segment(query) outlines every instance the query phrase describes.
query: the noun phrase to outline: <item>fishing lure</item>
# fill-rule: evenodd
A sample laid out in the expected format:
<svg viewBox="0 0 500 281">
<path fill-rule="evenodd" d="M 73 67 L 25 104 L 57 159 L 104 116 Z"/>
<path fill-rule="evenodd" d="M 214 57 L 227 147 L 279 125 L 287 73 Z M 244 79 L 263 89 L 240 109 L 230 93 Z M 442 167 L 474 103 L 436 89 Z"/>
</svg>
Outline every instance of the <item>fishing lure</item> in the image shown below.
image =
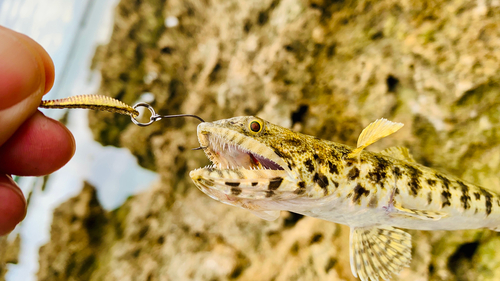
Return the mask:
<svg viewBox="0 0 500 281">
<path fill-rule="evenodd" d="M 360 134 L 356 148 L 291 131 L 256 117 L 237 117 L 229 119 L 199 124 L 197 130 L 200 145 L 213 164 L 190 172 L 190 176 L 199 189 L 212 198 L 226 204 L 243 208 L 266 220 L 278 219 L 281 209 L 350 226 L 350 261 L 352 274 L 364 281 L 387 280 L 409 265 L 411 260 L 411 236 L 400 228 L 426 230 L 450 230 L 488 228 L 500 232 L 500 197 L 491 191 L 416 163 L 407 149 L 399 147 L 389 148 L 379 153 L 364 151 L 365 147 L 399 130 L 403 124 L 380 119 L 367 126 Z"/>
<path fill-rule="evenodd" d="M 188 117 L 192 117 L 197 119 L 202 122 L 206 122 L 198 116 L 189 114 L 167 115 L 158 115 L 150 104 L 142 102 L 138 103 L 132 107 L 120 101 L 107 96 L 97 95 L 78 95 L 66 98 L 53 100 L 42 100 L 39 107 L 43 108 L 52 109 L 56 108 L 60 109 L 69 108 L 92 109 L 117 113 L 130 116 L 133 123 L 139 126 L 148 126 L 155 122 L 165 118 Z M 149 110 L 151 114 L 149 122 L 141 122 L 137 120 L 140 112 L 136 109 L 140 107 L 145 107 Z"/>
</svg>

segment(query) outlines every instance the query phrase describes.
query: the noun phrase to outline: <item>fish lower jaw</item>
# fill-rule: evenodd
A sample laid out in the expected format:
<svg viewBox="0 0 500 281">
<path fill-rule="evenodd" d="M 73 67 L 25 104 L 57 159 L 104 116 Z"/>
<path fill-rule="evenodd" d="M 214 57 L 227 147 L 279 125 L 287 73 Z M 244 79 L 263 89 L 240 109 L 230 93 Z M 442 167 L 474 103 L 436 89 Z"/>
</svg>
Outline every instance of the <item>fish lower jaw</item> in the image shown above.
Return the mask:
<svg viewBox="0 0 500 281">
<path fill-rule="evenodd" d="M 247 167 L 238 165 L 224 164 L 218 163 L 220 164 L 214 164 L 208 165 L 202 168 L 197 168 L 200 169 L 214 169 L 222 171 L 223 170 L 232 170 L 249 171 L 267 170 L 265 171 L 273 170 L 277 170 L 271 168 L 265 167 L 260 165 Z"/>
<path fill-rule="evenodd" d="M 276 170 L 265 167 L 260 166 L 256 167 L 254 166 L 249 168 L 240 166 L 233 166 L 227 165 L 225 166 L 221 164 L 217 165 L 214 164 L 192 170 L 189 174 L 191 178 L 205 178 L 211 180 L 229 180 L 233 182 L 246 181 L 259 181 L 279 177 L 292 179 L 286 171 L 282 170 Z"/>
</svg>

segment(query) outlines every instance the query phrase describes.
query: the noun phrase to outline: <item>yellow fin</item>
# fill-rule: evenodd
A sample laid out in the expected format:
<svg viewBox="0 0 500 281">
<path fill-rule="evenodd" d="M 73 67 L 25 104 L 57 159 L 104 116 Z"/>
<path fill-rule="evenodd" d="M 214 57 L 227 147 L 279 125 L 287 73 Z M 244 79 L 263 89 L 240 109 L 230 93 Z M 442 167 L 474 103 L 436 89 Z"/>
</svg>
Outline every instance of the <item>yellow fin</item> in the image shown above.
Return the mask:
<svg viewBox="0 0 500 281">
<path fill-rule="evenodd" d="M 443 212 L 433 211 L 425 211 L 405 208 L 396 203 L 393 207 L 395 210 L 395 212 L 390 214 L 391 217 L 402 216 L 409 217 L 407 216 L 422 220 L 427 220 L 436 221 L 447 216 L 447 213 Z"/>
<path fill-rule="evenodd" d="M 406 147 L 390 147 L 380 152 L 382 154 L 396 159 L 403 160 L 410 162 L 416 162 L 413 157 L 409 151 Z"/>
<path fill-rule="evenodd" d="M 380 278 L 387 280 L 391 278 L 391 273 L 397 274 L 405 267 L 409 266 L 411 259 L 411 237 L 408 233 L 390 226 L 376 226 L 370 227 L 351 228 L 350 237 L 350 257 L 351 269 L 354 276 L 359 278 L 363 281 L 374 281 Z"/>
<path fill-rule="evenodd" d="M 380 139 L 390 135 L 394 133 L 404 126 L 404 124 L 400 123 L 393 122 L 383 118 L 378 119 L 367 126 L 361 133 L 358 139 L 356 150 L 355 148 L 349 155 L 349 159 L 355 156 L 359 153 L 366 147 L 374 143 Z"/>
<path fill-rule="evenodd" d="M 279 218 L 280 216 L 280 211 L 278 210 L 265 211 L 263 210 L 252 210 L 246 209 L 248 210 L 253 214 L 262 219 L 269 221 L 273 221 Z"/>
</svg>

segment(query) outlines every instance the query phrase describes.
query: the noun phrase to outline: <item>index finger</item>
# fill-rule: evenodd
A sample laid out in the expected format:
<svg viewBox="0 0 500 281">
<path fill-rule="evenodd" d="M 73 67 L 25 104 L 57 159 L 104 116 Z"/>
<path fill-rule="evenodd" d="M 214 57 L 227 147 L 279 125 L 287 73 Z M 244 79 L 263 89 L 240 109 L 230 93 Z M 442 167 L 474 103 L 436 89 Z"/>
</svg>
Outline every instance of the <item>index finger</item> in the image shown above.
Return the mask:
<svg viewBox="0 0 500 281">
<path fill-rule="evenodd" d="M 3 27 L 0 27 L 0 70 L 0 146 L 4 143 L 17 129 L 25 120 L 35 112 L 40 102 L 42 96 L 52 87 L 54 80 L 54 67 L 52 61 L 44 49 L 34 41 L 26 36 Z"/>
</svg>

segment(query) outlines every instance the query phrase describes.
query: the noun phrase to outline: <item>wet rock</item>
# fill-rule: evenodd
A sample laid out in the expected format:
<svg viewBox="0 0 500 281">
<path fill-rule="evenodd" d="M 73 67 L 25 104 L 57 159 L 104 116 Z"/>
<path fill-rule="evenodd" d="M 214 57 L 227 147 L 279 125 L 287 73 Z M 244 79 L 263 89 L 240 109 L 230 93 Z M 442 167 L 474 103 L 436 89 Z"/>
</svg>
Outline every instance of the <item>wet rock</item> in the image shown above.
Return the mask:
<svg viewBox="0 0 500 281">
<path fill-rule="evenodd" d="M 5 236 L 0 238 L 0 280 L 5 280 L 5 275 L 7 271 L 7 264 L 18 264 L 18 258 L 20 250 L 20 244 L 21 240 L 19 235 L 16 235 L 14 239 L 9 239 Z"/>
<path fill-rule="evenodd" d="M 38 280 L 89 280 L 93 273 L 98 267 L 101 251 L 107 246 L 102 244 L 109 235 L 105 229 L 109 227 L 107 215 L 98 202 L 95 190 L 92 186 L 86 184 L 80 194 L 64 203 L 55 210 L 51 230 L 51 243 L 45 245 L 40 248 L 40 269 L 38 273 Z"/>
<path fill-rule="evenodd" d="M 354 145 L 361 128 L 380 116 L 406 124 L 398 133 L 373 145 L 375 151 L 393 145 L 409 147 L 416 161 L 500 192 L 500 117 L 499 113 L 500 7 L 496 1 L 332 1 L 269 0 L 265 1 L 197 1 L 122 0 L 116 9 L 114 30 L 110 43 L 100 48 L 95 66 L 101 68 L 103 79 L 99 92 L 132 104 L 145 92 L 153 93 L 155 99 L 151 104 L 162 114 L 185 113 L 197 114 L 209 121 L 243 115 L 257 115 L 271 122 L 323 138 Z M 55 272 L 68 278 L 81 271 L 94 280 L 355 280 L 350 271 L 348 255 L 348 227 L 306 217 L 297 220 L 285 213 L 275 222 L 263 221 L 242 210 L 215 202 L 197 190 L 187 176 L 188 171 L 209 163 L 201 152 L 189 150 L 197 145 L 194 120 L 164 120 L 146 128 L 135 127 L 126 117 L 97 112 L 90 114 L 90 122 L 96 139 L 103 143 L 128 147 L 143 166 L 159 173 L 162 179 L 148 190 L 134 197 L 113 213 L 95 215 L 106 219 L 99 235 L 91 235 L 81 219 L 71 222 L 69 203 L 60 210 L 67 215 L 55 217 L 51 242 L 43 249 L 39 276 L 48 279 Z M 393 280 L 499 280 L 497 266 L 500 260 L 495 254 L 496 232 L 474 230 L 470 231 L 438 232 L 412 231 L 414 249 L 412 265 Z M 90 266 L 83 270 L 84 262 L 91 258 Z"/>
</svg>

